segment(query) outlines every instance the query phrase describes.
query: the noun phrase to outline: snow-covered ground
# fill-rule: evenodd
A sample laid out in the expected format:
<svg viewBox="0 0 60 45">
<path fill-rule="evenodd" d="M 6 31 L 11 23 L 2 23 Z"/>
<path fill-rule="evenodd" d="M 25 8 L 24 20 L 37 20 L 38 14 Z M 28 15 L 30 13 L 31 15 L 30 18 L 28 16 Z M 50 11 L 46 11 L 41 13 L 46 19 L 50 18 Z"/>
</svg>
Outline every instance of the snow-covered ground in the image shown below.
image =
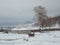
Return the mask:
<svg viewBox="0 0 60 45">
<path fill-rule="evenodd" d="M 60 31 L 53 31 L 51 32 L 46 32 L 42 33 L 36 32 L 34 37 L 30 37 L 26 34 L 19 34 L 7 33 L 9 34 L 4 33 L 0 33 L 0 45 L 60 45 Z"/>
<path fill-rule="evenodd" d="M 11 30 L 35 30 L 40 28 L 40 26 L 35 26 L 34 23 L 31 23 L 31 24 L 19 25 L 18 25 L 14 28 Z"/>
<path fill-rule="evenodd" d="M 48 27 L 42 27 L 34 25 L 34 23 L 30 24 L 24 25 L 19 25 L 12 29 L 13 30 L 33 30 L 42 29 L 40 30 L 47 29 L 58 28 L 60 28 L 59 24 L 56 24 L 52 26 Z"/>
<path fill-rule="evenodd" d="M 33 37 L 29 37 L 28 34 L 23 34 L 11 33 L 7 33 L 9 34 L 0 32 L 0 45 L 60 45 L 60 31 L 51 31 L 49 32 L 45 32 L 41 33 L 39 32 L 35 32 L 35 36 Z M 16 30 L 24 30 L 22 31 L 26 30 L 24 31 L 29 30 L 35 30 L 41 28 L 39 26 L 35 26 L 31 24 L 27 24 L 29 25 L 19 26 L 21 25 L 14 27 L 16 28 L 11 29 L 15 31 Z M 45 27 L 40 29 L 43 29 L 48 28 L 46 29 L 53 28 L 59 28 L 58 24 L 55 25 L 50 27 Z"/>
</svg>

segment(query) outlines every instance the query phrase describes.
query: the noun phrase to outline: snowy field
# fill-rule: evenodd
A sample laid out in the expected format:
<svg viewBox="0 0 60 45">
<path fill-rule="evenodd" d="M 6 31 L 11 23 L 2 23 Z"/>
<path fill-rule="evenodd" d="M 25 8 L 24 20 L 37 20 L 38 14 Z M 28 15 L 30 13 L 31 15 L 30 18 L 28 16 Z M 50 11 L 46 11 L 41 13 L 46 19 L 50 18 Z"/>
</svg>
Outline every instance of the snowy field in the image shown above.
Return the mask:
<svg viewBox="0 0 60 45">
<path fill-rule="evenodd" d="M 0 33 L 0 45 L 60 45 L 60 31 L 51 31 L 53 32 L 49 31 L 51 32 L 46 32 L 42 33 L 36 32 L 34 37 L 30 37 L 26 34 L 19 34 L 7 33 L 9 34 L 4 33 Z"/>
</svg>

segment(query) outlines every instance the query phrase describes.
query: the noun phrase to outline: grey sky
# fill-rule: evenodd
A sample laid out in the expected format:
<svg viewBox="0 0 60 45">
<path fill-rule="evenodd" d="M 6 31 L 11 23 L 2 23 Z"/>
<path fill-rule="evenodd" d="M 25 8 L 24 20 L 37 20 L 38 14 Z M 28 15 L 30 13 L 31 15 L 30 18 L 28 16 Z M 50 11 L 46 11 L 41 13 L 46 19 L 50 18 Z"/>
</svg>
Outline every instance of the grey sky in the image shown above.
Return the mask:
<svg viewBox="0 0 60 45">
<path fill-rule="evenodd" d="M 60 0 L 0 0 L 0 22 L 5 22 L 3 21 L 10 22 L 14 22 L 12 21 L 19 22 L 22 20 L 22 22 L 30 20 L 32 20 L 32 19 L 34 15 L 33 7 L 34 8 L 36 6 L 40 5 L 45 6 L 48 11 L 47 14 L 48 12 L 48 16 L 54 16 L 58 14 L 60 14 L 60 7 L 59 3 L 60 5 Z"/>
<path fill-rule="evenodd" d="M 60 14 L 60 7 L 59 3 L 60 5 L 60 0 L 43 0 L 42 2 L 44 6 L 45 6 L 48 11 L 48 15 L 51 16 L 55 16 L 59 14 Z"/>
</svg>

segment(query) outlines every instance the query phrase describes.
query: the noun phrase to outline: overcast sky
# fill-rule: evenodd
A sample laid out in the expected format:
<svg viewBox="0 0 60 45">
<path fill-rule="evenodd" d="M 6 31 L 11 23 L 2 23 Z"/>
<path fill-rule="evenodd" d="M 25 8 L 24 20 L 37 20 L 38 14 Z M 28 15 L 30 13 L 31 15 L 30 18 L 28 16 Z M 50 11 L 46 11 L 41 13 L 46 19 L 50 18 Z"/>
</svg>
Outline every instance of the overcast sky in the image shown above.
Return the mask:
<svg viewBox="0 0 60 45">
<path fill-rule="evenodd" d="M 40 5 L 45 6 L 48 12 L 47 11 L 49 17 L 50 16 L 55 16 L 59 14 L 60 14 L 60 0 L 0 0 L 0 22 L 8 22 L 8 23 L 16 21 L 14 22 L 21 22 L 22 20 L 22 22 L 30 20 L 32 20 L 34 15 L 34 10 L 32 9 L 36 6 Z"/>
</svg>

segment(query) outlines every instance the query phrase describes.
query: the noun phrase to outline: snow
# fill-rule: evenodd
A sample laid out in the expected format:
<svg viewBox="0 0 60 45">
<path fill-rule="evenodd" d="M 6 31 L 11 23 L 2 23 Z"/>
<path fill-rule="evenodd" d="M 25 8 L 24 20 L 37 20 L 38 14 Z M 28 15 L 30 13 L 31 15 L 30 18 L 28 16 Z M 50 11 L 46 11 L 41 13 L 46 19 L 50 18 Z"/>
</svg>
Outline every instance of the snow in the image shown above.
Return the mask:
<svg viewBox="0 0 60 45">
<path fill-rule="evenodd" d="M 60 45 L 60 31 L 49 31 L 51 32 L 46 32 L 42 33 L 36 32 L 34 37 L 30 37 L 26 34 L 19 34 L 7 33 L 9 34 L 4 33 L 0 33 L 0 45 Z"/>
<path fill-rule="evenodd" d="M 42 29 L 40 30 L 47 29 L 51 29 L 56 28 L 60 28 L 59 25 L 60 24 L 56 24 L 50 27 L 46 27 L 34 26 L 34 24 L 27 24 L 29 25 L 17 26 L 11 30 L 35 30 Z"/>
<path fill-rule="evenodd" d="M 21 28 L 15 28 L 11 30 L 35 30 L 40 28 L 38 27 L 23 27 Z"/>
<path fill-rule="evenodd" d="M 35 26 L 33 22 L 32 24 L 20 25 L 19 25 L 12 29 L 13 30 L 35 30 L 41 28 L 39 26 Z"/>
<path fill-rule="evenodd" d="M 46 32 L 42 33 L 38 32 L 35 32 L 35 36 L 33 37 L 29 37 L 28 34 L 23 34 L 11 33 L 5 34 L 7 33 L 0 33 L 0 45 L 60 45 L 60 31 L 49 31 L 51 32 Z M 21 27 L 22 26 L 18 26 L 12 29 L 12 30 L 16 31 L 14 30 L 26 30 L 24 31 L 29 30 L 34 30 L 39 29 L 39 28 L 43 30 L 44 29 L 58 28 L 59 28 L 59 25 L 57 24 L 55 25 L 54 25 L 50 27 L 45 27 L 41 28 L 38 26 L 29 25 L 25 25 Z"/>
</svg>

